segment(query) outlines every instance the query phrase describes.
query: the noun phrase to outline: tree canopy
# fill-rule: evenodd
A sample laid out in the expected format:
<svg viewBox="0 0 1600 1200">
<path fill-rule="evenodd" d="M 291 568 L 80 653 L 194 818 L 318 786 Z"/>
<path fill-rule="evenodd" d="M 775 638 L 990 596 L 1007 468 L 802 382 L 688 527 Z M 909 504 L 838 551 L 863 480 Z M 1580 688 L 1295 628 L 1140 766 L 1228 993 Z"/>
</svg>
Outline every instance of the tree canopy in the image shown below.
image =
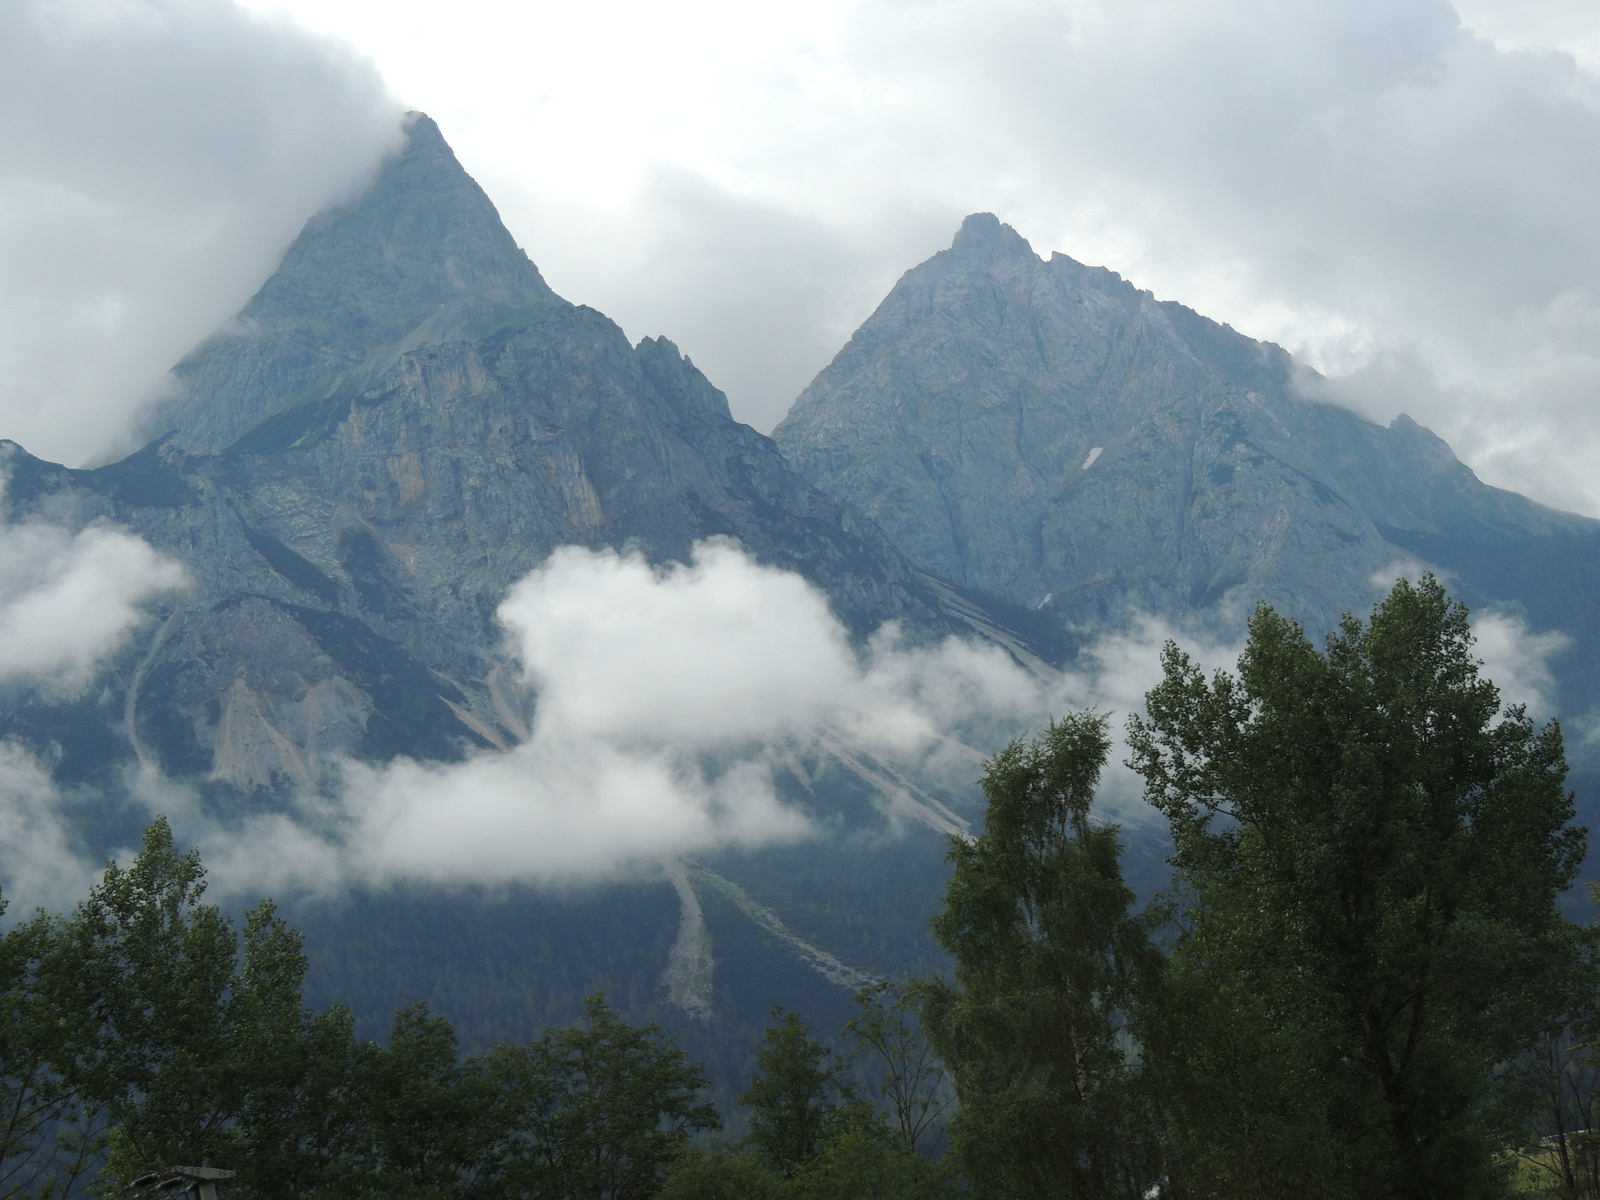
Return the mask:
<svg viewBox="0 0 1600 1200">
<path fill-rule="evenodd" d="M 988 805 L 982 836 L 952 843 L 953 878 L 931 929 L 955 962 L 954 984 L 927 984 L 923 1010 L 933 1044 L 954 1073 L 960 1106 L 951 1126 L 952 1142 L 979 1197 L 1142 1197 L 1153 1176 L 1153 1117 L 1130 1058 L 1126 1027 L 1140 998 L 1152 987 L 1159 962 L 1120 869 L 1121 842 L 1116 827 L 1095 822 L 1089 810 L 1110 746 L 1105 717 L 1082 712 L 1052 723 L 1038 738 L 1016 740 L 989 761 L 981 783 Z"/>
<path fill-rule="evenodd" d="M 1506 708 L 1474 657 L 1466 610 L 1431 577 L 1398 583 L 1366 623 L 1348 616 L 1320 653 L 1297 625 L 1264 607 L 1256 612 L 1238 672 L 1206 676 L 1180 649 L 1166 647 L 1163 680 L 1147 697 L 1148 717 L 1131 722 L 1132 764 L 1145 778 L 1147 798 L 1170 820 L 1186 916 L 1173 949 L 1166 1026 L 1153 1029 L 1150 1051 L 1175 1098 L 1191 1188 L 1199 1193 L 1431 1198 L 1496 1195 L 1505 1189 L 1503 1155 L 1526 1118 L 1514 1088 L 1517 1063 L 1568 1004 L 1581 938 L 1556 905 L 1584 857 L 1584 832 L 1574 827 L 1559 725 L 1537 726 L 1521 707 Z"/>
<path fill-rule="evenodd" d="M 946 900 L 930 927 L 952 962 L 952 978 L 892 981 L 863 990 L 838 1039 L 819 1040 L 796 1013 L 775 1010 L 742 1101 L 749 1133 L 721 1146 L 703 1072 L 654 1025 L 631 1025 L 598 994 L 585 1003 L 582 1024 L 464 1057 L 453 1025 L 421 1004 L 396 1013 L 386 1044 L 357 1037 L 349 1009 L 306 1007 L 302 939 L 265 900 L 237 926 L 206 900 L 204 867 L 157 819 L 130 865 L 113 864 L 71 915 L 39 914 L 0 933 L 0 1194 L 32 1198 L 116 1192 L 144 1173 L 181 1164 L 230 1167 L 237 1200 L 717 1200 L 946 1200 L 950 1197 L 1206 1200 L 1481 1200 L 1543 1177 L 1567 1200 L 1600 1193 L 1600 937 L 1566 919 L 1559 905 L 1583 861 L 1559 727 L 1507 706 L 1476 660 L 1466 610 L 1430 578 L 1397 584 L 1366 621 L 1348 617 L 1321 648 L 1268 607 L 1255 612 L 1237 671 L 1208 674 L 1174 644 L 1164 649 L 1162 678 L 1129 728 L 1130 763 L 1172 831 L 1173 891 L 1140 911 L 1122 872 L 1122 833 L 1093 810 L 1112 740 L 1105 715 L 1069 713 L 986 762 L 982 833 L 951 839 Z"/>
</svg>

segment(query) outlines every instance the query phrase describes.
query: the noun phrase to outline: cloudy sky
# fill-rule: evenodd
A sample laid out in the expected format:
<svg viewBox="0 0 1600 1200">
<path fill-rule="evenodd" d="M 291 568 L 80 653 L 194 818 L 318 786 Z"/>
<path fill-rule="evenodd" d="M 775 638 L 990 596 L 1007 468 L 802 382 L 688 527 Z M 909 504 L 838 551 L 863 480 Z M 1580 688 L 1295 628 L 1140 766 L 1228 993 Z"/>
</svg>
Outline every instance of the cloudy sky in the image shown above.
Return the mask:
<svg viewBox="0 0 1600 1200">
<path fill-rule="evenodd" d="M 312 210 L 357 188 L 393 143 L 396 113 L 409 106 L 430 111 L 558 291 L 612 314 L 632 336 L 667 333 L 729 392 L 737 415 L 766 430 L 902 271 L 946 244 L 964 213 L 994 210 L 1045 252 L 1060 250 L 1290 349 L 1337 379 L 1336 395 L 1379 420 L 1404 410 L 1444 434 L 1486 479 L 1600 516 L 1600 7 L 1591 0 L 814 0 L 801 4 L 382 0 L 14 0 L 0 7 L 0 435 L 73 463 L 112 453 L 166 366 L 241 305 Z"/>
</svg>

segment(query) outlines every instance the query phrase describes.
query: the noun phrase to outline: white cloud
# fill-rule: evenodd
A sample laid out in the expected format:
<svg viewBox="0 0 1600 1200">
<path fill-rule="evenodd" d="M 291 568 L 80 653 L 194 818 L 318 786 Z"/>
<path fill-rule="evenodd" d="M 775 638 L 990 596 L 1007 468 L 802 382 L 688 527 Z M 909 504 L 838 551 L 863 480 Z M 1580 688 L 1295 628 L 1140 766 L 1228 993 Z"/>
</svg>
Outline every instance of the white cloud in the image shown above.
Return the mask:
<svg viewBox="0 0 1600 1200">
<path fill-rule="evenodd" d="M 860 658 L 820 594 L 798 575 L 758 565 L 730 542 L 698 544 L 691 563 L 654 568 L 637 555 L 564 548 L 512 589 L 499 615 L 538 701 L 530 737 L 509 752 L 482 753 L 460 764 L 424 764 L 402 759 L 381 768 L 347 763 L 335 797 L 300 796 L 293 811 L 222 829 L 203 816 L 193 797 L 147 785 L 146 805 L 179 813 L 180 826 L 201 845 L 218 878 L 233 888 L 336 888 L 352 880 L 559 884 L 624 875 L 688 853 L 793 840 L 816 832 L 809 818 L 780 801 L 773 785 L 774 765 L 793 749 L 831 735 L 877 755 L 914 759 L 940 740 L 959 699 L 1019 713 L 1037 702 L 1039 688 L 998 651 L 955 643 L 919 652 L 904 652 L 891 628 Z"/>
<path fill-rule="evenodd" d="M 43 521 L 8 522 L 0 511 L 0 684 L 13 689 L 35 689 L 47 700 L 79 695 L 149 615 L 145 606 L 154 599 L 188 585 L 183 567 L 124 529 L 102 522 L 74 531 Z M 0 873 L 10 920 L 25 918 L 35 906 L 61 911 L 82 898 L 97 872 L 86 851 L 68 800 L 58 790 L 44 766 L 22 744 L 5 739 L 0 742 Z M 4 477 L 0 475 L 0 498 L 3 502 Z"/>
<path fill-rule="evenodd" d="M 1483 674 L 1498 686 L 1503 705 L 1524 705 L 1535 720 L 1544 721 L 1556 716 L 1556 682 L 1551 669 L 1551 661 L 1571 646 L 1571 639 L 1559 632 L 1534 633 L 1521 616 L 1493 611 L 1481 611 L 1473 614 L 1471 622 L 1476 654 L 1483 666 Z"/>
<path fill-rule="evenodd" d="M 794 839 L 812 832 L 807 818 L 781 803 L 772 785 L 771 753 L 828 725 L 846 721 L 867 743 L 901 749 L 932 737 L 931 724 L 870 684 L 822 596 L 797 575 L 758 566 L 730 543 L 699 544 L 691 562 L 656 569 L 637 556 L 564 547 L 512 589 L 499 615 L 538 701 L 529 739 L 509 752 L 483 753 L 457 765 L 399 761 L 379 768 L 347 763 L 337 799 L 303 798 L 294 816 L 263 818 L 243 832 L 218 833 L 208 855 L 222 875 L 334 887 L 349 879 L 562 883 L 628 873 L 689 852 Z"/>
<path fill-rule="evenodd" d="M 82 900 L 97 873 L 72 828 L 64 801 L 48 774 L 26 749 L 11 741 L 0 741 L 0 877 L 4 882 L 7 921 L 26 919 L 37 906 L 60 913 Z"/>
<path fill-rule="evenodd" d="M 891 624 L 857 651 L 817 590 L 796 574 L 761 566 L 728 541 L 699 543 L 690 563 L 653 567 L 638 555 L 566 547 L 513 587 L 499 613 L 537 703 L 529 739 L 507 752 L 482 752 L 461 763 L 342 764 L 338 787 L 295 796 L 283 811 L 220 821 L 196 792 L 141 766 L 129 780 L 135 802 L 171 818 L 180 836 L 199 846 L 220 888 L 253 893 L 335 892 L 349 885 L 415 881 L 452 885 L 522 882 L 559 886 L 650 871 L 681 855 L 802 839 L 819 832 L 811 819 L 782 802 L 773 773 L 798 750 L 839 745 L 877 757 L 929 785 L 970 790 L 984 754 L 1066 712 L 1091 708 L 1110 715 L 1114 746 L 1097 801 L 1103 814 L 1135 824 L 1159 819 L 1142 801 L 1142 781 L 1125 765 L 1124 722 L 1162 677 L 1161 651 L 1174 640 L 1208 671 L 1235 667 L 1242 645 L 1201 628 L 1141 616 L 1089 646 L 1067 673 L 1030 673 L 994 646 L 956 639 L 910 647 Z M 1538 719 L 1550 713 L 1550 659 L 1566 646 L 1561 635 L 1531 633 L 1517 617 L 1486 612 L 1474 618 L 1479 653 L 1508 703 L 1526 703 Z M 0 745 L 0 835 L 9 820 L 36 842 L 67 846 L 66 835 L 50 823 L 47 778 Z"/>
<path fill-rule="evenodd" d="M 708 750 L 757 739 L 788 736 L 824 720 L 857 681 L 857 669 L 844 632 L 832 618 L 825 598 L 798 575 L 752 563 L 733 543 L 713 541 L 697 544 L 691 563 L 653 569 L 642 557 L 566 547 L 513 587 L 498 614 L 539 698 L 535 735 L 600 739 L 620 745 L 682 744 Z"/>
<path fill-rule="evenodd" d="M 144 607 L 150 600 L 187 585 L 183 566 L 157 552 L 141 538 L 111 525 L 94 524 L 75 533 L 45 522 L 0 525 L 0 681 L 36 684 L 55 694 L 74 694 L 91 681 L 100 663 L 123 645 L 129 634 L 149 617 Z"/>
<path fill-rule="evenodd" d="M 538 702 L 529 740 L 507 752 L 484 752 L 458 764 L 345 765 L 336 795 L 299 797 L 293 810 L 223 828 L 204 816 L 194 796 L 145 783 L 145 805 L 170 814 L 203 851 L 219 882 L 234 890 L 329 890 L 351 883 L 414 880 L 451 884 L 523 881 L 554 885 L 626 875 L 685 854 L 798 839 L 817 833 L 811 821 L 778 798 L 772 772 L 796 750 L 839 742 L 946 785 L 971 788 L 982 753 L 1070 708 L 1096 706 L 1120 719 L 1160 677 L 1159 650 L 1172 629 L 1149 621 L 1095 646 L 1077 673 L 1039 679 L 996 648 L 952 638 L 936 646 L 908 647 L 891 624 L 858 653 L 818 592 L 796 574 L 758 565 L 731 542 L 699 543 L 690 563 L 654 568 L 637 555 L 564 547 L 512 589 L 499 614 Z M 1126 768 L 1115 762 L 1107 776 L 1106 807 L 1120 815 L 1148 820 Z M 1230 653 L 1205 643 L 1204 661 Z"/>
<path fill-rule="evenodd" d="M 398 109 L 371 63 L 282 19 L 253 15 L 227 0 L 9 0 L 0 6 L 0 432 L 44 457 L 75 463 L 119 446 L 139 403 L 176 360 L 241 306 L 272 269 L 309 215 L 369 176 L 384 152 L 398 144 Z"/>
</svg>

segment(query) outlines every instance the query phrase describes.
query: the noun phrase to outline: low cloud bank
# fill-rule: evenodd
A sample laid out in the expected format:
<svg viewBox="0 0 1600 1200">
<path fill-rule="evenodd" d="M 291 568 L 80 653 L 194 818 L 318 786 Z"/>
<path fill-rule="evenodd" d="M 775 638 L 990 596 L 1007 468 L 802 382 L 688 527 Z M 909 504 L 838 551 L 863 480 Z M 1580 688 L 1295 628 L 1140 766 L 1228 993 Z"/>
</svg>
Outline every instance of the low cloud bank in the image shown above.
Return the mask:
<svg viewBox="0 0 1600 1200">
<path fill-rule="evenodd" d="M 1236 665 L 1240 643 L 1146 616 L 1093 644 L 1067 673 L 1031 673 L 994 646 L 952 638 L 935 645 L 909 646 L 891 624 L 861 648 L 853 647 L 823 595 L 798 575 L 758 564 L 732 542 L 714 540 L 697 545 L 689 563 L 654 567 L 637 554 L 564 547 L 511 589 L 498 615 L 536 706 L 527 739 L 507 752 L 481 752 L 460 763 L 341 764 L 336 788 L 294 796 L 282 811 L 219 822 L 194 791 L 142 767 L 130 781 L 137 805 L 171 816 L 181 836 L 200 847 L 220 889 L 231 892 L 334 893 L 352 885 L 528 883 L 560 887 L 651 872 L 677 856 L 798 840 L 820 833 L 814 820 L 781 797 L 775 774 L 800 753 L 841 744 L 935 788 L 971 789 L 983 754 L 1071 709 L 1094 708 L 1112 715 L 1117 742 L 1098 798 L 1102 813 L 1129 823 L 1154 821 L 1120 740 L 1125 718 L 1161 678 L 1160 653 L 1171 638 L 1209 671 Z M 0 629 L 37 618 L 42 676 L 64 682 L 88 677 L 95 655 L 49 657 L 50 615 L 83 611 L 105 647 L 118 644 L 140 617 L 139 603 L 182 576 L 136 539 L 113 530 L 63 531 L 25 527 L 0 530 L 0 556 L 13 567 L 0 589 Z M 91 866 L 74 855 L 70 824 L 46 773 L 19 748 L 0 743 L 0 868 L 10 893 L 44 903 L 81 886 Z M 1477 617 L 1478 652 L 1509 703 L 1525 703 L 1540 718 L 1552 712 L 1550 661 L 1566 643 L 1503 614 Z M 35 555 L 4 555 L 6 540 L 26 531 Z"/>
<path fill-rule="evenodd" d="M 76 694 L 91 682 L 100 663 L 122 646 L 132 631 L 148 618 L 144 606 L 154 598 L 185 586 L 187 578 L 184 568 L 129 532 L 110 525 L 92 525 L 76 533 L 52 524 L 34 522 L 0 526 L 0 682 L 30 682 L 57 696 Z"/>
<path fill-rule="evenodd" d="M 402 759 L 381 768 L 345 763 L 343 787 L 335 799 L 302 797 L 293 812 L 261 818 L 238 830 L 211 830 L 201 841 L 221 877 L 282 887 L 330 888 L 349 882 L 567 883 L 626 874 L 686 853 L 795 840 L 814 832 L 808 818 L 778 798 L 773 776 L 776 757 L 829 731 L 872 753 L 905 759 L 924 751 L 941 736 L 940 706 L 952 689 L 1014 688 L 1013 669 L 999 652 L 954 646 L 943 652 L 954 670 L 935 688 L 926 663 L 901 654 L 892 629 L 859 658 L 821 595 L 798 575 L 758 565 L 730 542 L 698 544 L 690 562 L 655 569 L 639 555 L 565 547 L 513 588 L 498 613 L 537 705 L 528 739 L 508 752 L 481 754 L 459 764 L 424 764 Z"/>
<path fill-rule="evenodd" d="M 104 663 L 125 646 L 132 632 L 150 619 L 146 606 L 154 599 L 188 586 L 184 568 L 129 531 L 105 523 L 75 531 L 42 520 L 11 524 L 0 518 L 0 687 L 35 690 L 45 700 L 73 699 L 93 683 Z M 26 748 L 13 741 L 0 741 L 0 879 L 13 917 L 25 915 L 35 906 L 66 908 L 82 897 L 98 866 L 85 856 L 67 802 L 45 769 Z"/>
<path fill-rule="evenodd" d="M 818 590 L 793 573 L 759 565 L 728 541 L 699 543 L 689 563 L 654 568 L 638 555 L 565 547 L 512 589 L 498 614 L 538 705 L 528 739 L 508 752 L 482 753 L 460 764 L 424 764 L 402 759 L 381 768 L 347 763 L 336 797 L 302 795 L 292 809 L 224 830 L 199 818 L 193 802 L 157 789 L 146 802 L 190 812 L 179 824 L 200 844 L 219 881 L 232 889 L 332 891 L 352 883 L 382 884 L 406 880 L 445 884 L 529 882 L 556 886 L 649 871 L 678 855 L 796 840 L 817 833 L 813 821 L 780 798 L 773 778 L 781 762 L 831 741 L 894 764 L 911 776 L 969 789 L 982 753 L 1057 712 L 1090 705 L 1125 713 L 1159 677 L 1159 649 L 1175 629 L 1151 620 L 1095 646 L 1079 671 L 1041 679 L 996 648 L 952 638 L 936 646 L 908 647 L 891 624 L 858 653 Z M 1137 782 L 1119 764 L 1107 781 L 1107 805 L 1139 817 Z M 1237 650 L 1204 645 L 1201 659 L 1225 666 Z"/>
</svg>

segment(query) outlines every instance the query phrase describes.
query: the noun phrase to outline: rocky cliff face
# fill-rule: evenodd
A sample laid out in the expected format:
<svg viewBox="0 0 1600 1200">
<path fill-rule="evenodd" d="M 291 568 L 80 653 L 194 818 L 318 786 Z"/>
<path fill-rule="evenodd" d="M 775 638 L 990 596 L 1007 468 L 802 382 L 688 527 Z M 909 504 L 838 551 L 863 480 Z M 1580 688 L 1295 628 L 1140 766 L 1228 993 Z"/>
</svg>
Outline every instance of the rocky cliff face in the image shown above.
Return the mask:
<svg viewBox="0 0 1600 1200">
<path fill-rule="evenodd" d="M 1305 396 L 1318 382 L 1286 354 L 1058 253 L 1043 262 L 1014 230 L 983 213 L 967 219 L 950 248 L 907 273 L 831 364 L 804 391 L 773 435 L 795 466 L 818 486 L 868 515 L 924 570 L 958 584 L 994 593 L 1082 628 L 1129 608 L 1174 615 L 1266 600 L 1314 629 L 1327 629 L 1346 611 L 1365 612 L 1377 595 L 1373 577 L 1401 558 L 1435 564 L 1469 602 L 1516 601 L 1539 626 L 1566 629 L 1579 642 L 1566 662 L 1571 702 L 1590 698 L 1596 653 L 1592 585 L 1600 582 L 1600 525 L 1483 485 L 1438 438 L 1403 416 L 1386 428 Z"/>
<path fill-rule="evenodd" d="M 152 436 L 175 431 L 175 443 L 192 452 L 219 452 L 272 412 L 343 389 L 361 391 L 408 351 L 454 340 L 474 340 L 514 319 L 565 307 L 502 224 L 491 201 L 462 169 L 432 119 L 416 112 L 407 116 L 406 144 L 356 203 L 327 210 L 311 220 L 270 279 L 231 322 L 179 362 L 172 372 L 173 395 L 148 418 Z"/>
<path fill-rule="evenodd" d="M 803 481 L 768 439 L 731 419 L 725 397 L 667 340 L 633 344 L 602 314 L 555 297 L 426 117 L 413 117 L 408 147 L 353 206 L 314 219 L 240 318 L 178 365 L 179 395 L 159 416 L 162 437 L 125 461 L 94 471 L 68 471 L 5 444 L 11 513 L 114 519 L 189 565 L 195 584 L 117 666 L 101 703 L 72 715 L 88 732 L 75 740 L 60 733 L 67 715 L 22 701 L 3 714 L 3 729 L 62 747 L 57 771 L 81 779 L 133 755 L 173 775 L 210 780 L 244 793 L 311 782 L 327 753 L 452 758 L 471 745 L 508 745 L 524 733 L 524 699 L 510 681 L 493 614 L 511 584 L 563 544 L 641 548 L 653 561 L 684 559 L 696 538 L 732 535 L 762 561 L 798 570 L 825 590 L 845 623 L 864 633 L 890 617 L 932 634 L 948 627 L 934 592 L 875 528 Z"/>
</svg>

